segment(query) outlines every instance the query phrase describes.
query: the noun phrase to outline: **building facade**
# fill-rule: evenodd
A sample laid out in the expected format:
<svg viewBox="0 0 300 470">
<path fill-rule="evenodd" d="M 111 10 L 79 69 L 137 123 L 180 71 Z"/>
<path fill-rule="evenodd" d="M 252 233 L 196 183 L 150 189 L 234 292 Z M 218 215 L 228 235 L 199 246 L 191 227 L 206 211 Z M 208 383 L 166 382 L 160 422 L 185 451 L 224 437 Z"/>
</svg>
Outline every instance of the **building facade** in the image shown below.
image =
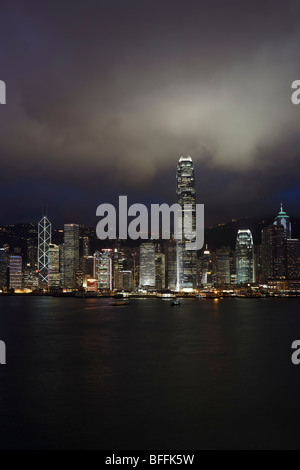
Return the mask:
<svg viewBox="0 0 300 470">
<path fill-rule="evenodd" d="M 67 289 L 75 289 L 77 286 L 77 273 L 79 269 L 79 224 L 64 224 L 64 238 L 63 261 L 64 266 L 63 270 L 64 288 Z"/>
<path fill-rule="evenodd" d="M 9 285 L 10 289 L 15 289 L 19 290 L 22 289 L 22 256 L 10 255 L 9 258 Z"/>
<path fill-rule="evenodd" d="M 191 156 L 186 157 L 180 157 L 177 167 L 177 172 L 176 176 L 177 184 L 177 189 L 176 191 L 178 204 L 182 207 L 183 218 L 185 221 L 185 230 L 196 232 L 196 200 L 195 177 L 193 162 Z M 191 290 L 197 287 L 197 252 L 194 250 L 188 250 L 185 246 L 192 242 L 184 236 L 184 229 L 182 226 L 182 240 L 177 241 L 177 290 Z M 184 205 L 188 205 L 189 208 L 184 209 Z"/>
<path fill-rule="evenodd" d="M 147 243 L 142 243 L 140 246 L 140 281 L 139 283 L 140 287 L 153 288 L 155 287 L 155 245 L 151 241 Z"/>
<path fill-rule="evenodd" d="M 49 251 L 49 246 L 51 243 L 51 224 L 47 217 L 43 215 L 43 217 L 38 224 L 38 264 L 39 280 L 41 288 L 48 288 L 49 261 L 48 259 Z"/>
<path fill-rule="evenodd" d="M 255 283 L 255 269 L 254 252 L 254 248 L 253 239 L 251 231 L 247 229 L 248 230 L 239 230 L 237 235 L 236 246 L 236 283 L 238 284 Z"/>
</svg>

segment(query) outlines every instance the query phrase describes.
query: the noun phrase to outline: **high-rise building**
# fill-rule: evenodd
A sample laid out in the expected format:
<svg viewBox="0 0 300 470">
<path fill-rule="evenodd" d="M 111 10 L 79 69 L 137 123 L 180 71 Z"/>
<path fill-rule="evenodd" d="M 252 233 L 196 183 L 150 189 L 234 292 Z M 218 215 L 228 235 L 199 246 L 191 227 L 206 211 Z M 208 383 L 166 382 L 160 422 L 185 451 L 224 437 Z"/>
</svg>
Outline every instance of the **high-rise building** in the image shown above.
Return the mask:
<svg viewBox="0 0 300 470">
<path fill-rule="evenodd" d="M 64 224 L 64 268 L 63 272 L 64 278 L 64 287 L 67 289 L 75 289 L 77 286 L 77 273 L 79 269 L 79 224 Z"/>
<path fill-rule="evenodd" d="M 102 290 L 108 291 L 112 290 L 113 286 L 112 285 L 112 250 L 108 249 L 105 249 L 100 252 L 98 250 L 94 255 L 94 278 L 97 279 L 98 291 L 104 291 Z"/>
<path fill-rule="evenodd" d="M 238 284 L 255 283 L 254 254 L 254 248 L 252 235 L 251 231 L 247 229 L 248 230 L 239 230 L 237 235 L 236 246 L 236 283 Z"/>
<path fill-rule="evenodd" d="M 140 281 L 139 283 L 140 287 L 155 287 L 155 246 L 153 242 L 148 242 L 140 244 Z"/>
<path fill-rule="evenodd" d="M 284 234 L 286 239 L 289 238 L 291 238 L 291 225 L 290 218 L 283 210 L 283 205 L 281 202 L 280 211 L 276 217 L 274 223 L 275 226 L 281 225 L 284 229 Z"/>
<path fill-rule="evenodd" d="M 7 262 L 7 254 L 5 249 L 1 247 L 0 252 L 0 290 L 2 290 L 2 291 L 7 288 L 7 283 L 8 285 L 7 278 L 7 267 L 8 269 Z"/>
<path fill-rule="evenodd" d="M 276 217 L 273 224 L 264 228 L 262 232 L 261 263 L 260 278 L 264 283 L 271 280 L 281 281 L 287 279 L 297 279 L 298 266 L 298 249 L 299 243 L 297 239 L 291 239 L 291 226 L 290 217 L 283 211 L 283 207 L 281 203 L 280 212 Z"/>
<path fill-rule="evenodd" d="M 291 280 L 295 280 L 300 278 L 300 240 L 298 239 L 287 239 L 287 248 L 286 253 L 287 251 L 286 264 L 286 271 L 287 279 Z"/>
<path fill-rule="evenodd" d="M 48 261 L 49 245 L 51 242 L 51 224 L 47 217 L 43 215 L 43 217 L 38 224 L 38 264 L 39 278 L 41 287 L 48 288 L 48 278 L 49 270 Z"/>
<path fill-rule="evenodd" d="M 201 275 L 201 284 L 205 287 L 210 286 L 212 283 L 212 265 L 211 254 L 206 244 L 206 247 L 200 259 Z"/>
<path fill-rule="evenodd" d="M 262 229 L 262 238 L 261 261 L 261 281 L 266 282 L 269 280 L 283 280 L 286 276 L 286 239 L 284 226 L 280 224 L 274 224 Z"/>
<path fill-rule="evenodd" d="M 38 263 L 37 262 L 37 258 L 38 252 L 37 254 L 36 244 L 35 240 L 31 239 L 30 238 L 27 242 L 27 266 L 34 270 L 37 270 Z"/>
<path fill-rule="evenodd" d="M 185 219 L 185 227 L 182 227 L 182 240 L 177 241 L 177 290 L 189 290 L 195 288 L 197 284 L 197 254 L 196 250 L 187 250 L 186 245 L 193 242 L 184 236 L 184 229 L 190 233 L 195 232 L 196 228 L 196 197 L 195 180 L 194 167 L 191 156 L 186 157 L 180 157 L 177 167 L 177 192 L 177 202 L 182 208 L 183 221 Z M 189 205 L 189 209 L 183 207 Z M 189 221 L 187 225 L 187 220 Z"/>
<path fill-rule="evenodd" d="M 133 276 L 132 271 L 128 270 L 123 270 L 119 271 L 119 289 L 130 290 L 133 288 Z"/>
<path fill-rule="evenodd" d="M 156 289 L 165 289 L 166 282 L 165 281 L 165 274 L 166 270 L 165 255 L 162 253 L 155 253 L 155 285 Z"/>
<path fill-rule="evenodd" d="M 231 278 L 230 275 L 230 249 L 224 247 L 216 250 L 215 257 L 215 274 L 216 284 L 219 286 L 226 285 L 230 285 Z"/>
<path fill-rule="evenodd" d="M 87 278 L 93 278 L 94 273 L 93 269 L 94 261 L 94 257 L 92 256 L 83 256 L 81 259 L 81 269 L 83 273 L 83 276 Z"/>
<path fill-rule="evenodd" d="M 23 271 L 23 288 L 27 289 L 36 290 L 39 288 L 39 274 L 37 269 L 33 269 L 29 266 L 26 266 Z"/>
<path fill-rule="evenodd" d="M 82 240 L 82 255 L 88 257 L 90 254 L 90 242 L 89 237 L 85 236 Z"/>
<path fill-rule="evenodd" d="M 52 289 L 61 287 L 60 262 L 60 257 L 59 253 L 60 251 L 59 246 L 54 244 L 50 244 L 49 247 L 49 287 L 50 291 Z"/>
<path fill-rule="evenodd" d="M 12 289 L 22 289 L 22 256 L 18 256 L 12 255 L 10 256 L 9 257 L 9 287 Z"/>
<path fill-rule="evenodd" d="M 176 242 L 172 239 L 168 242 L 167 247 L 167 265 L 168 289 L 175 291 L 177 286 L 177 249 Z"/>
</svg>

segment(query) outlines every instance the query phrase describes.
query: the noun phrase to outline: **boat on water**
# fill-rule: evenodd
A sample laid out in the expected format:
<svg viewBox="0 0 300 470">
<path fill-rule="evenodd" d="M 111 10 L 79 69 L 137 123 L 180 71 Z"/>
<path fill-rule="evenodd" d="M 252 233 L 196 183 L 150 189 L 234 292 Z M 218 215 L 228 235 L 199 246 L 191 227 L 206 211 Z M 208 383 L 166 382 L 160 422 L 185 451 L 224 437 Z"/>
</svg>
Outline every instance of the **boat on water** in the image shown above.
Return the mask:
<svg viewBox="0 0 300 470">
<path fill-rule="evenodd" d="M 126 299 L 116 299 L 113 303 L 112 305 L 115 306 L 125 306 L 129 304 L 129 301 Z"/>
<path fill-rule="evenodd" d="M 121 293 L 116 293 L 113 297 L 113 301 L 112 305 L 115 306 L 124 306 L 129 304 L 129 301 L 127 297 L 123 297 L 125 296 Z"/>
<path fill-rule="evenodd" d="M 179 299 L 176 298 L 171 301 L 171 306 L 180 306 L 180 302 Z"/>
</svg>

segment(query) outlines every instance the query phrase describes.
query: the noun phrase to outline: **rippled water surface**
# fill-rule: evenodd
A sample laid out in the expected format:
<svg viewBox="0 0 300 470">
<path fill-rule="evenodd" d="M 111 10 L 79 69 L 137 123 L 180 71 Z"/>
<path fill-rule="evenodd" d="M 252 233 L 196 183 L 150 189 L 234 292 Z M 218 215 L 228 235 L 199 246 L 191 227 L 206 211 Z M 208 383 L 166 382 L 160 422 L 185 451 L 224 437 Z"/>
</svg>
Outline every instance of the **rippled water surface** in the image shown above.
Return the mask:
<svg viewBox="0 0 300 470">
<path fill-rule="evenodd" d="M 257 449 L 300 448 L 300 367 L 291 363 L 291 343 L 300 338 L 300 299 L 265 299 L 183 300 L 180 307 L 170 307 L 169 301 L 157 300 L 132 300 L 128 306 L 113 306 L 110 299 L 85 299 L 38 297 L 0 297 L 0 339 L 5 341 L 7 349 L 7 366 L 0 366 L 0 448 L 67 449 Z"/>
</svg>

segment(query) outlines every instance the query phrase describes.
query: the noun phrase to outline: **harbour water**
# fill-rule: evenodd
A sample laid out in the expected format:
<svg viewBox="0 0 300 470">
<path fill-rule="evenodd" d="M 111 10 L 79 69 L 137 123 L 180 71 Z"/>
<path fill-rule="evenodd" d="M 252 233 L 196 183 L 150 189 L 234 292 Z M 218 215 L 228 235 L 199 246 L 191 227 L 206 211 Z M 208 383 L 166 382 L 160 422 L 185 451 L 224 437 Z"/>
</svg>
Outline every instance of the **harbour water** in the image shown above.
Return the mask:
<svg viewBox="0 0 300 470">
<path fill-rule="evenodd" d="M 154 299 L 132 300 L 128 305 L 114 306 L 111 299 L 87 299 L 36 297 L 0 297 L 0 340 L 5 341 L 7 352 L 7 364 L 0 367 L 0 449 L 100 449 L 115 450 L 138 449 L 296 449 L 300 447 L 299 407 L 300 367 L 291 363 L 291 343 L 300 337 L 300 299 L 239 299 L 207 300 L 183 299 L 179 307 L 171 307 L 169 301 Z"/>
</svg>

